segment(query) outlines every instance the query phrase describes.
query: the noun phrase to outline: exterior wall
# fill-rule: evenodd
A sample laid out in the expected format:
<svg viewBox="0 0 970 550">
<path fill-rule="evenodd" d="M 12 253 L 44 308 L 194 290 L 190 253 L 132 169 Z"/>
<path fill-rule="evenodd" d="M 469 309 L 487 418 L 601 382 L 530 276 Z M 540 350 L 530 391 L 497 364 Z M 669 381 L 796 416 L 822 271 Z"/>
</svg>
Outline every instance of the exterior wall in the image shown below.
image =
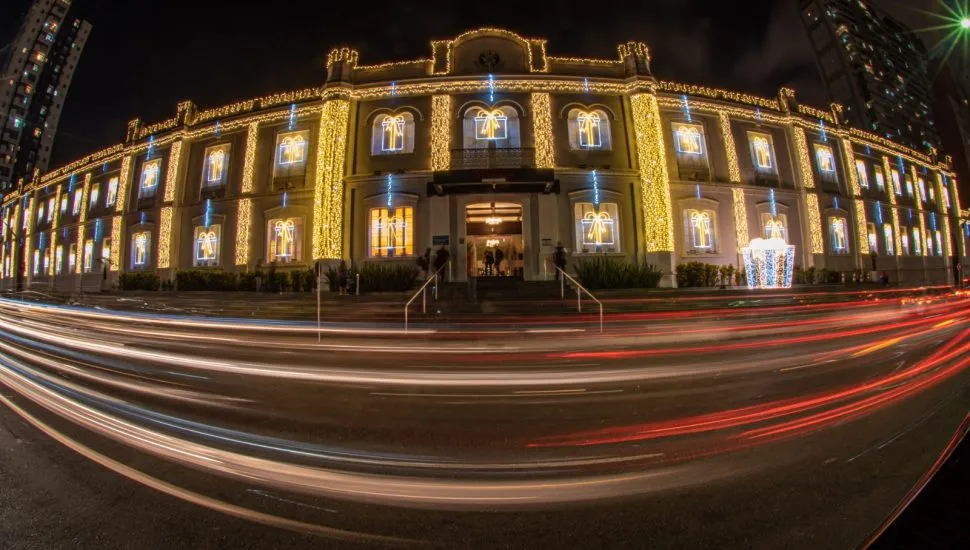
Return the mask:
<svg viewBox="0 0 970 550">
<path fill-rule="evenodd" d="M 492 201 L 515 203 L 522 208 L 524 276 L 528 280 L 553 278 L 548 262 L 558 242 L 571 252 L 570 262 L 599 255 L 658 264 L 671 281 L 674 266 L 692 260 L 741 266 L 740 252 L 750 239 L 764 236 L 760 215 L 773 209 L 787 217 L 787 240 L 796 247 L 796 266 L 850 272 L 871 270 L 865 224 L 880 215 L 896 234 L 918 226 L 924 236 L 935 218 L 938 229 L 962 237 L 956 183 L 946 166 L 917 153 L 841 125 L 836 115 L 798 106 L 788 91 L 771 100 L 653 80 L 642 51 L 625 44 L 618 62 L 596 62 L 596 79 L 580 75 L 583 62 L 554 57 L 543 66 L 539 48 L 501 34 L 515 57 L 486 84 L 464 53 L 453 59 L 464 67 L 449 74 L 444 49 L 470 48 L 477 41 L 460 38 L 435 47 L 435 59 L 390 67 L 355 67 L 356 57 L 341 51 L 331 60 L 329 80 L 323 90 L 300 91 L 198 112 L 189 104 L 180 104 L 175 118 L 149 127 L 133 120 L 127 142 L 50 173 L 23 195 L 8 198 L 0 208 L 0 218 L 16 220 L 3 231 L 0 265 L 9 257 L 16 273 L 37 249 L 48 255 L 57 243 L 77 251 L 77 235 L 95 239 L 95 259 L 99 260 L 102 240 L 109 239 L 113 256 L 106 272 L 97 261 L 90 273 L 27 273 L 21 284 L 85 291 L 114 286 L 120 273 L 132 270 L 132 234 L 147 230 L 152 232 L 151 258 L 143 269 L 167 278 L 194 265 L 195 228 L 208 222 L 221 225 L 218 270 L 249 271 L 268 264 L 269 220 L 280 218 L 302 219 L 302 258 L 279 269 L 305 269 L 317 261 L 412 262 L 439 238 L 447 236 L 454 280 L 467 277 L 466 205 Z M 517 151 L 463 150 L 463 115 L 468 109 L 489 105 L 515 108 L 520 130 Z M 413 206 L 413 256 L 370 258 L 369 209 L 388 205 L 388 192 L 392 206 Z M 576 233 L 575 203 L 601 203 L 617 203 L 618 251 L 584 253 Z M 892 256 L 883 251 L 880 227 L 876 269 L 903 283 L 944 282 L 950 277 L 950 257 L 902 255 L 898 239 Z M 374 122 L 384 114 L 408 113 L 413 118 L 413 152 L 372 155 Z M 573 108 L 600 110 L 609 122 L 609 150 L 581 150 L 570 146 L 569 111 Z M 887 173 L 886 190 L 878 190 L 871 170 L 900 166 L 904 174 L 950 190 L 951 206 L 894 193 Z M 688 122 L 704 127 L 705 168 L 682 170 L 674 144 L 673 123 Z M 714 211 L 715 251 L 692 254 L 684 211 L 693 204 Z M 306 131 L 308 139 L 302 174 L 284 174 L 276 169 L 280 133 Z M 220 144 L 231 145 L 226 183 L 214 191 L 202 188 L 205 148 Z M 771 135 L 777 175 L 757 174 L 748 143 L 749 130 Z M 141 170 L 149 156 L 161 159 L 160 184 L 153 199 L 138 199 Z M 848 254 L 833 252 L 827 220 L 835 214 L 848 221 Z M 813 143 L 832 147 L 837 179 L 827 184 L 818 168 Z M 93 184 L 100 185 L 99 203 L 73 215 L 74 189 L 82 188 L 87 198 Z M 51 223 L 36 220 L 38 205 L 55 196 L 58 212 Z M 115 176 L 120 182 L 118 206 L 104 205 L 108 181 Z M 314 252 L 317 235 L 335 239 L 341 253 Z M 863 159 L 869 171 L 869 188 L 859 187 L 853 162 Z M 672 246 L 650 241 L 663 227 L 672 227 Z M 340 223 L 330 227 L 324 211 L 327 200 L 340 215 Z M 562 74 L 523 78 L 521 71 L 541 72 L 544 66 Z M 0 277 L 0 289 L 17 287 L 18 276 Z M 435 111 L 435 98 L 450 96 L 450 109 Z M 443 152 L 448 168 L 433 170 L 432 158 Z M 533 111 L 540 95 L 549 93 L 548 110 Z M 553 160 L 540 161 L 536 152 L 548 146 Z M 652 97 L 660 116 L 642 110 Z M 59 197 L 69 196 L 67 213 L 59 212 Z M 966 258 L 959 238 L 950 251 Z M 25 231 L 21 226 L 24 216 L 32 217 Z"/>
</svg>

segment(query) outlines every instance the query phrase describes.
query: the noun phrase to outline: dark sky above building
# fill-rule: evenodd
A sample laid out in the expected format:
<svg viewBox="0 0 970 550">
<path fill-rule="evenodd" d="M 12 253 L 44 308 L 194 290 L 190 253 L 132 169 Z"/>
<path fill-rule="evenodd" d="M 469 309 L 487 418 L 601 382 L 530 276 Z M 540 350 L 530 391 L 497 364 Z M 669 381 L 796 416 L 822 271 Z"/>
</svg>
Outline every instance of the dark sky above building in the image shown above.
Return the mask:
<svg viewBox="0 0 970 550">
<path fill-rule="evenodd" d="M 325 77 L 325 57 L 331 47 L 346 45 L 359 49 L 362 64 L 430 56 L 430 39 L 449 38 L 468 29 L 484 26 L 503 27 L 530 37 L 545 37 L 549 54 L 614 58 L 616 43 L 642 39 L 651 49 L 655 77 L 714 86 L 773 96 L 781 85 L 795 88 L 802 103 L 824 105 L 824 97 L 815 63 L 798 15 L 797 0 L 656 0 L 618 3 L 562 0 L 541 2 L 459 1 L 441 3 L 418 0 L 339 2 L 297 0 L 253 3 L 219 0 L 73 0 L 77 13 L 95 26 L 73 80 L 56 140 L 52 168 L 123 139 L 127 121 L 137 116 L 148 123 L 171 117 L 178 101 L 189 98 L 204 107 L 222 105 L 233 100 L 322 84 Z M 0 45 L 11 41 L 28 0 L 4 0 L 0 13 Z"/>
</svg>

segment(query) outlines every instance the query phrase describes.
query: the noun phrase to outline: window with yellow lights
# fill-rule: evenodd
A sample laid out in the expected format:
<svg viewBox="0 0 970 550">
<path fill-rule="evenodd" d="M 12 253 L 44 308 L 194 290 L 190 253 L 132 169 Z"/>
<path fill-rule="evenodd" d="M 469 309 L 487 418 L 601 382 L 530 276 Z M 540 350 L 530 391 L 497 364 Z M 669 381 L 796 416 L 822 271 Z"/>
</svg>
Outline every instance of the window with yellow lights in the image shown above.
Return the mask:
<svg viewBox="0 0 970 550">
<path fill-rule="evenodd" d="M 859 184 L 861 188 L 866 189 L 870 188 L 867 166 L 865 161 L 861 159 L 855 159 L 855 167 L 857 179 Z"/>
<path fill-rule="evenodd" d="M 389 257 L 410 256 L 414 254 L 413 236 L 414 232 L 413 221 L 414 206 L 398 206 L 396 207 L 378 207 L 370 208 L 368 216 L 369 221 L 368 240 L 370 257 Z"/>
<path fill-rule="evenodd" d="M 879 248 L 879 239 L 877 229 L 875 223 L 867 223 L 867 236 L 869 247 L 871 253 L 877 253 Z"/>
<path fill-rule="evenodd" d="M 107 190 L 105 198 L 105 207 L 112 207 L 116 204 L 118 192 L 119 178 L 116 176 L 110 178 L 107 185 Z"/>
<path fill-rule="evenodd" d="M 833 149 L 830 145 L 819 143 L 814 143 L 814 149 L 817 169 L 821 181 L 828 183 L 837 183 L 838 179 L 837 175 L 836 162 Z"/>
<path fill-rule="evenodd" d="M 574 207 L 575 241 L 575 250 L 584 253 L 616 253 L 621 251 L 620 243 L 619 208 L 616 202 L 602 202 L 597 205 L 592 202 L 577 202 Z"/>
<path fill-rule="evenodd" d="M 33 252 L 32 265 L 32 275 L 37 276 L 41 273 L 41 259 L 39 250 L 35 249 Z"/>
<path fill-rule="evenodd" d="M 924 203 L 926 203 L 928 199 L 928 195 L 924 177 L 917 177 L 917 187 L 920 196 L 920 200 Z"/>
<path fill-rule="evenodd" d="M 68 254 L 68 273 L 71 274 L 75 273 L 76 263 L 77 259 L 76 252 L 76 246 L 73 242 L 69 247 Z"/>
<path fill-rule="evenodd" d="M 274 177 L 285 177 L 300 176 L 305 174 L 309 145 L 309 131 L 303 129 L 302 131 L 284 132 L 277 135 L 276 142 L 276 160 L 274 164 Z"/>
<path fill-rule="evenodd" d="M 55 249 L 54 262 L 54 271 L 55 275 L 61 275 L 63 270 L 64 256 L 64 249 L 63 245 L 57 245 Z"/>
<path fill-rule="evenodd" d="M 517 111 L 512 106 L 487 107 L 475 106 L 466 110 L 463 119 L 463 141 L 465 149 L 498 148 L 517 148 L 521 146 L 519 131 L 519 119 Z"/>
<path fill-rule="evenodd" d="M 93 271 L 94 259 L 94 239 L 88 239 L 84 241 L 83 249 L 82 268 L 84 273 L 90 273 Z"/>
<path fill-rule="evenodd" d="M 401 154 L 412 153 L 414 148 L 414 141 L 415 123 L 413 113 L 406 111 L 395 113 L 381 113 L 374 118 L 371 130 L 372 141 L 371 154 L 376 155 Z"/>
<path fill-rule="evenodd" d="M 69 198 L 68 200 L 68 194 L 66 193 L 61 197 L 60 207 L 59 209 L 62 214 L 67 212 Z"/>
<path fill-rule="evenodd" d="M 886 192 L 886 185 L 885 176 L 882 167 L 877 165 L 873 167 L 873 168 L 877 189 L 881 192 Z"/>
<path fill-rule="evenodd" d="M 203 187 L 217 187 L 226 184 L 229 167 L 229 160 L 231 147 L 229 143 L 224 143 L 206 148 L 204 156 L 203 177 Z"/>
<path fill-rule="evenodd" d="M 43 202 L 41 202 L 38 208 L 37 219 L 36 221 L 38 226 L 45 224 L 45 206 Z"/>
<path fill-rule="evenodd" d="M 288 217 L 271 219 L 267 225 L 267 261 L 285 264 L 303 261 L 303 217 Z"/>
<path fill-rule="evenodd" d="M 899 171 L 895 168 L 890 168 L 890 178 L 893 189 L 893 192 L 898 196 L 903 195 L 902 184 Z"/>
<path fill-rule="evenodd" d="M 83 188 L 79 187 L 75 189 L 73 198 L 72 207 L 72 215 L 76 216 L 80 214 L 82 204 L 83 194 Z"/>
<path fill-rule="evenodd" d="M 772 136 L 766 133 L 750 131 L 747 134 L 753 167 L 757 173 L 767 175 L 773 175 L 777 174 L 777 168 L 775 160 L 775 154 Z"/>
<path fill-rule="evenodd" d="M 100 184 L 96 184 L 98 183 L 92 185 L 90 192 L 89 199 L 89 210 L 93 210 L 97 206 L 100 196 Z"/>
<path fill-rule="evenodd" d="M 193 265 L 196 267 L 211 267 L 218 266 L 220 262 L 222 228 L 222 224 L 212 224 L 208 226 L 201 225 L 194 227 L 193 240 Z"/>
<path fill-rule="evenodd" d="M 933 233 L 935 234 L 934 240 L 935 248 L 935 256 L 943 256 L 943 243 L 941 231 L 937 230 Z"/>
<path fill-rule="evenodd" d="M 685 241 L 686 245 L 685 249 L 688 254 L 716 254 L 718 242 L 717 235 L 717 222 L 716 213 L 713 209 L 697 208 L 688 208 L 683 211 Z"/>
<path fill-rule="evenodd" d="M 48 198 L 47 207 L 47 223 L 52 223 L 56 212 L 56 201 L 54 197 Z"/>
<path fill-rule="evenodd" d="M 830 253 L 836 255 L 843 255 L 849 253 L 849 236 L 848 221 L 846 217 L 842 216 L 830 216 L 828 219 L 829 235 Z"/>
<path fill-rule="evenodd" d="M 587 109 L 574 108 L 569 110 L 567 117 L 567 128 L 570 150 L 611 150 L 612 146 L 611 139 L 610 121 L 606 112 L 601 109 Z"/>
<path fill-rule="evenodd" d="M 110 265 L 112 260 L 111 255 L 111 239 L 102 239 L 101 254 L 100 258 L 104 263 L 106 265 Z"/>
<path fill-rule="evenodd" d="M 780 238 L 787 243 L 789 238 L 788 225 L 787 213 L 778 212 L 774 214 L 769 211 L 764 211 L 760 207 L 760 216 L 762 235 L 762 239 L 767 239 Z M 742 243 L 742 247 L 748 243 Z"/>
<path fill-rule="evenodd" d="M 900 236 L 901 242 L 901 253 L 906 256 L 910 255 L 910 239 L 908 233 L 904 231 L 903 233 L 902 231 Z"/>
<path fill-rule="evenodd" d="M 905 176 L 904 178 L 906 186 L 906 192 L 909 197 L 915 198 L 914 186 L 912 178 L 909 176 Z"/>
<path fill-rule="evenodd" d="M 133 269 L 144 269 L 149 267 L 151 252 L 152 236 L 150 231 L 137 231 L 131 235 L 130 264 Z"/>
<path fill-rule="evenodd" d="M 895 254 L 895 239 L 892 225 L 888 223 L 884 223 L 882 228 L 883 234 L 883 253 L 890 256 Z"/>
<path fill-rule="evenodd" d="M 138 195 L 139 199 L 154 197 L 156 193 L 160 179 L 161 159 L 154 159 L 147 161 L 143 164 L 140 179 Z"/>
<path fill-rule="evenodd" d="M 44 252 L 43 257 L 43 269 L 42 274 L 47 275 L 50 271 L 49 272 L 50 264 L 50 255 Z"/>
<path fill-rule="evenodd" d="M 923 256 L 922 242 L 922 238 L 921 234 L 920 229 L 916 227 L 912 227 L 911 231 L 912 233 L 912 237 L 911 241 L 912 245 L 912 251 L 913 255 L 918 256 Z"/>
<path fill-rule="evenodd" d="M 951 208 L 952 207 L 950 199 L 949 191 L 945 186 L 941 187 L 941 188 L 943 199 L 943 203 L 947 208 Z"/>
</svg>

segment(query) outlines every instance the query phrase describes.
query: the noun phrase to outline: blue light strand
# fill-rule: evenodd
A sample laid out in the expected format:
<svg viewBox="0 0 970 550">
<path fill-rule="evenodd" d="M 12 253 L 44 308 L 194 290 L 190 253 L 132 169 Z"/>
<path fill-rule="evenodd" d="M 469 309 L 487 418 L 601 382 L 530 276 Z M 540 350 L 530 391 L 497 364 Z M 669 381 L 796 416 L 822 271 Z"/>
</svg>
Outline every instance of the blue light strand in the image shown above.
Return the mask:
<svg viewBox="0 0 970 550">
<path fill-rule="evenodd" d="M 39 237 L 39 250 L 42 251 L 44 250 L 46 241 L 46 235 L 45 233 L 41 233 Z"/>
<path fill-rule="evenodd" d="M 154 153 L 155 144 L 155 140 L 154 135 L 150 135 L 148 145 L 147 155 L 147 159 L 151 159 Z"/>
<path fill-rule="evenodd" d="M 824 120 L 820 119 L 819 120 L 819 127 L 821 135 L 822 140 L 823 142 L 827 142 L 827 134 L 824 122 Z"/>
<path fill-rule="evenodd" d="M 388 173 L 387 178 L 387 200 L 386 204 L 388 208 L 391 208 L 393 200 L 393 179 L 392 174 Z"/>
<path fill-rule="evenodd" d="M 867 155 L 871 155 L 872 154 L 870 145 L 868 144 L 865 145 L 865 150 Z"/>
<path fill-rule="evenodd" d="M 219 121 L 215 121 L 214 131 L 214 135 L 218 138 L 221 134 L 220 124 Z"/>
<path fill-rule="evenodd" d="M 833 199 L 833 208 L 838 209 L 839 209 L 839 207 L 838 196 L 834 196 Z"/>
<path fill-rule="evenodd" d="M 211 224 L 211 218 L 212 202 L 211 198 L 206 199 L 206 204 L 204 218 L 204 226 L 207 231 Z"/>
<path fill-rule="evenodd" d="M 755 110 L 757 124 L 760 126 L 762 124 L 763 120 L 762 113 L 760 108 L 756 108 L 756 112 Z"/>
<path fill-rule="evenodd" d="M 588 77 L 584 77 L 584 91 L 585 93 L 589 93 L 590 90 L 589 81 Z"/>
<path fill-rule="evenodd" d="M 96 220 L 95 227 L 94 237 L 96 241 L 100 241 L 101 240 L 102 228 L 102 221 L 100 218 Z"/>
<path fill-rule="evenodd" d="M 391 82 L 390 87 L 390 94 L 391 96 L 395 96 L 397 95 L 396 82 Z"/>
<path fill-rule="evenodd" d="M 103 162 L 102 165 L 101 170 L 102 168 L 102 173 L 106 173 L 108 170 L 108 164 L 107 162 Z"/>
<path fill-rule="evenodd" d="M 69 193 L 73 193 L 75 182 L 75 174 L 72 173 L 70 176 L 68 190 Z"/>
<path fill-rule="evenodd" d="M 285 208 L 288 206 L 288 192 L 284 192 L 282 198 L 282 207 Z"/>
<path fill-rule="evenodd" d="M 598 177 L 597 171 L 595 169 L 592 171 L 593 189 L 594 193 L 593 198 L 594 202 L 594 206 L 598 209 L 600 202 L 599 190 Z"/>
<path fill-rule="evenodd" d="M 494 98 L 495 84 L 494 77 L 492 74 L 488 74 L 489 103 L 494 103 Z"/>
<path fill-rule="evenodd" d="M 690 110 L 688 98 L 685 93 L 682 97 L 683 111 L 686 118 L 688 122 L 692 122 L 692 116 Z"/>
<path fill-rule="evenodd" d="M 146 223 L 146 212 L 144 211 L 143 210 L 140 214 L 140 224 L 143 225 Z"/>
<path fill-rule="evenodd" d="M 769 190 L 770 209 L 772 216 L 777 217 L 777 206 L 774 189 L 773 188 Z"/>
<path fill-rule="evenodd" d="M 700 186 L 699 184 L 695 184 L 695 195 L 697 199 L 701 199 L 702 198 Z"/>
<path fill-rule="evenodd" d="M 905 169 L 904 162 L 900 154 L 898 157 L 898 164 L 901 175 L 903 178 L 905 175 Z"/>
<path fill-rule="evenodd" d="M 876 220 L 880 226 L 883 224 L 883 218 L 881 205 L 879 201 L 876 201 L 874 207 Z"/>
<path fill-rule="evenodd" d="M 912 208 L 908 208 L 907 210 L 908 214 L 908 218 L 909 222 L 912 222 L 913 218 L 912 212 Z"/>
<path fill-rule="evenodd" d="M 936 219 L 935 212 L 930 212 L 930 215 L 931 227 L 934 232 L 937 230 L 937 224 Z"/>
<path fill-rule="evenodd" d="M 288 130 L 292 130 L 295 128 L 296 118 L 296 104 L 292 103 L 290 107 L 289 120 Z"/>
</svg>

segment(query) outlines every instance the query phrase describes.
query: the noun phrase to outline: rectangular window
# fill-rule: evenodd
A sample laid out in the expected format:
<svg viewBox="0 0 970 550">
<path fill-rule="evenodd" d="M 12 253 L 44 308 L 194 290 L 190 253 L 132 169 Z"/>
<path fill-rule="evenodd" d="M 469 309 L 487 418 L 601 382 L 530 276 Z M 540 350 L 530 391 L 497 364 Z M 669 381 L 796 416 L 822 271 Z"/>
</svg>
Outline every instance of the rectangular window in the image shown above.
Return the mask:
<svg viewBox="0 0 970 550">
<path fill-rule="evenodd" d="M 843 217 L 829 217 L 831 249 L 833 254 L 845 254 L 849 253 L 848 242 L 847 219 Z"/>
<path fill-rule="evenodd" d="M 688 252 L 695 253 L 713 254 L 717 252 L 716 227 L 715 214 L 713 210 L 691 209 L 684 210 L 684 221 L 686 225 L 686 238 L 688 245 Z"/>
<path fill-rule="evenodd" d="M 287 177 L 302 176 L 305 172 L 307 158 L 309 135 L 308 131 L 282 133 L 277 136 L 276 157 L 276 162 L 274 166 L 274 177 Z"/>
<path fill-rule="evenodd" d="M 68 263 L 68 274 L 75 273 L 77 257 L 76 256 L 76 248 L 73 244 L 69 246 Z"/>
<path fill-rule="evenodd" d="M 67 212 L 68 202 L 68 196 L 66 193 L 62 196 L 60 204 L 60 211 L 62 214 Z"/>
<path fill-rule="evenodd" d="M 117 200 L 118 188 L 119 181 L 118 177 L 113 177 L 109 180 L 108 184 L 105 203 L 107 207 L 111 207 L 115 205 Z"/>
<path fill-rule="evenodd" d="M 218 266 L 220 258 L 221 230 L 221 224 L 215 224 L 207 227 L 203 226 L 196 226 L 194 233 L 194 249 L 193 262 L 195 267 L 205 267 Z"/>
<path fill-rule="evenodd" d="M 58 245 L 55 250 L 55 254 L 54 263 L 55 261 L 54 270 L 56 275 L 60 275 L 63 270 L 63 245 Z"/>
<path fill-rule="evenodd" d="M 161 159 L 154 159 L 145 162 L 143 166 L 141 176 L 139 188 L 139 198 L 147 198 L 154 197 L 156 193 L 160 177 Z"/>
<path fill-rule="evenodd" d="M 269 262 L 288 263 L 301 261 L 302 257 L 303 242 L 302 227 L 302 218 L 287 218 L 269 220 L 267 234 L 268 246 L 267 246 Z"/>
<path fill-rule="evenodd" d="M 42 201 L 38 209 L 37 218 L 36 222 L 38 226 L 43 224 L 46 220 L 45 219 L 45 207 Z"/>
<path fill-rule="evenodd" d="M 47 222 L 50 223 L 53 221 L 56 211 L 56 200 L 53 196 L 48 200 L 47 209 Z"/>
<path fill-rule="evenodd" d="M 905 176 L 904 178 L 906 186 L 906 192 L 909 197 L 915 198 L 914 188 L 912 179 L 908 176 Z"/>
<path fill-rule="evenodd" d="M 229 165 L 229 160 L 230 146 L 228 143 L 207 148 L 205 154 L 204 176 L 203 181 L 205 187 L 217 187 L 225 183 Z"/>
<path fill-rule="evenodd" d="M 787 215 L 782 213 L 774 215 L 769 212 L 763 212 L 761 215 L 762 238 L 766 239 L 779 238 L 788 243 L 787 224 Z"/>
<path fill-rule="evenodd" d="M 32 273 L 34 276 L 38 276 L 41 270 L 41 266 L 40 251 L 38 250 L 33 250 L 32 267 Z"/>
<path fill-rule="evenodd" d="M 608 252 L 619 252 L 618 203 L 600 203 L 598 209 L 593 203 L 583 202 L 577 202 L 574 208 L 574 214 L 577 249 L 583 253 Z"/>
<path fill-rule="evenodd" d="M 944 204 L 947 208 L 951 208 L 950 196 L 948 190 L 944 185 L 941 189 L 943 196 L 943 200 Z"/>
<path fill-rule="evenodd" d="M 756 171 L 760 173 L 772 174 L 776 174 L 775 159 L 772 138 L 769 134 L 754 132 L 748 132 L 748 137 L 753 165 Z"/>
<path fill-rule="evenodd" d="M 885 178 L 882 168 L 876 166 L 874 168 L 874 172 L 877 188 L 879 191 L 884 192 L 886 191 Z"/>
<path fill-rule="evenodd" d="M 132 234 L 131 265 L 137 269 L 147 267 L 150 260 L 151 232 L 143 231 Z"/>
<path fill-rule="evenodd" d="M 910 253 L 909 241 L 909 237 L 907 233 L 903 232 L 900 237 L 901 239 L 901 250 L 902 254 L 908 256 Z"/>
<path fill-rule="evenodd" d="M 943 256 L 942 237 L 941 233 L 938 229 L 935 233 L 935 248 L 937 256 Z"/>
<path fill-rule="evenodd" d="M 403 207 L 389 208 L 383 207 L 370 209 L 369 217 L 370 221 L 369 249 L 371 257 L 384 257 L 407 256 L 413 255 L 413 207 L 407 206 Z"/>
<path fill-rule="evenodd" d="M 919 229 L 914 227 L 912 230 L 912 240 L 913 254 L 917 256 L 922 256 L 922 238 Z"/>
<path fill-rule="evenodd" d="M 829 145 L 814 144 L 818 169 L 823 175 L 828 174 L 834 174 L 836 170 L 835 165 L 835 161 L 833 151 Z"/>
<path fill-rule="evenodd" d="M 878 250 L 878 236 L 876 226 L 874 223 L 867 223 L 867 232 L 869 247 L 871 253 L 876 253 Z"/>
<path fill-rule="evenodd" d="M 102 241 L 101 258 L 105 265 L 111 265 L 111 239 L 103 239 Z"/>
<path fill-rule="evenodd" d="M 93 210 L 97 204 L 99 199 L 100 193 L 100 184 L 94 184 L 91 189 L 89 199 L 89 209 Z"/>
<path fill-rule="evenodd" d="M 890 168 L 890 175 L 891 181 L 893 188 L 895 194 L 900 196 L 903 194 L 899 171 L 894 168 Z"/>
<path fill-rule="evenodd" d="M 857 159 L 855 162 L 855 167 L 859 184 L 861 188 L 868 189 L 869 187 L 869 183 L 865 160 Z"/>
<path fill-rule="evenodd" d="M 676 149 L 678 155 L 691 155 L 700 156 L 704 155 L 704 147 L 702 129 L 701 125 L 681 123 L 674 123 L 674 138 Z"/>
<path fill-rule="evenodd" d="M 79 188 L 75 190 L 73 199 L 72 214 L 76 216 L 80 213 L 81 209 L 81 203 L 83 195 L 83 189 Z"/>
<path fill-rule="evenodd" d="M 93 268 L 94 242 L 91 238 L 84 242 L 83 253 L 83 262 L 82 264 L 84 273 L 91 273 Z"/>
</svg>

